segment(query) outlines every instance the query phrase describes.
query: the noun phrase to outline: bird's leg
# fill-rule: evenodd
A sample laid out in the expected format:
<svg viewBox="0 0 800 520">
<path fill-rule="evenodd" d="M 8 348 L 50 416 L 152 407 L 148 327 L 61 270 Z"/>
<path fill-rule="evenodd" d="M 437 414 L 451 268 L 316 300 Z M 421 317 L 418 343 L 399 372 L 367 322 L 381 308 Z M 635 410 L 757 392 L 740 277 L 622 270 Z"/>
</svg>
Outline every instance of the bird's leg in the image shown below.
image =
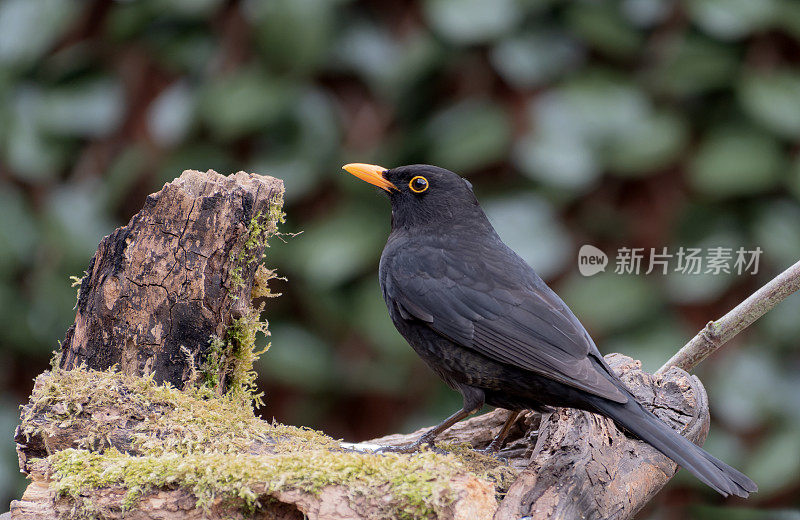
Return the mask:
<svg viewBox="0 0 800 520">
<path fill-rule="evenodd" d="M 507 418 L 501 429 L 489 445 L 485 448 L 477 451 L 489 454 L 495 453 L 501 449 L 507 436 L 512 427 L 515 423 L 521 412 L 517 411 L 509 411 Z"/>
<path fill-rule="evenodd" d="M 419 439 L 412 443 L 400 446 L 388 446 L 380 448 L 377 452 L 390 452 L 409 453 L 417 451 L 424 445 L 427 444 L 434 446 L 433 442 L 436 437 L 454 424 L 469 416 L 472 412 L 461 409 L 447 418 L 440 424 L 424 433 Z"/>
<path fill-rule="evenodd" d="M 460 388 L 464 400 L 464 404 L 462 408 L 450 416 L 441 423 L 423 434 L 417 441 L 406 445 L 398 446 L 386 446 L 375 451 L 380 452 L 392 452 L 407 453 L 418 451 L 423 445 L 428 444 L 432 447 L 435 447 L 433 441 L 443 432 L 456 423 L 475 413 L 483 407 L 484 401 L 484 395 L 483 391 L 469 387 Z"/>
</svg>

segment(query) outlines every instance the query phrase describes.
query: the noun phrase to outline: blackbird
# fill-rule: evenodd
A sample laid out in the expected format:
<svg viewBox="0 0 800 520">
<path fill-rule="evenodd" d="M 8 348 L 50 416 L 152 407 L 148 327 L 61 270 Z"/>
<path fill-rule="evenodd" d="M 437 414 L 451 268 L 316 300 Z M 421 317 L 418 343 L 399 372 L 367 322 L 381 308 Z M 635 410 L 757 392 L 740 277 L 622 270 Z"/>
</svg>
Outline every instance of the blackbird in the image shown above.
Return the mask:
<svg viewBox="0 0 800 520">
<path fill-rule="evenodd" d="M 521 410 L 546 411 L 549 406 L 577 408 L 611 418 L 616 424 L 652 446 L 723 495 L 747 496 L 758 489 L 752 480 L 692 443 L 639 404 L 605 361 L 587 331 L 563 301 L 543 281 L 526 262 L 502 242 L 479 205 L 469 182 L 449 170 L 429 165 L 413 165 L 387 169 L 373 165 L 357 163 L 345 165 L 344 170 L 386 191 L 391 203 L 391 231 L 380 260 L 379 283 L 392 320 L 398 331 L 432 370 L 463 396 L 463 407 L 402 451 L 411 451 L 430 443 L 442 432 L 487 404 L 511 411 L 509 418 L 489 449 L 497 450 Z"/>
</svg>

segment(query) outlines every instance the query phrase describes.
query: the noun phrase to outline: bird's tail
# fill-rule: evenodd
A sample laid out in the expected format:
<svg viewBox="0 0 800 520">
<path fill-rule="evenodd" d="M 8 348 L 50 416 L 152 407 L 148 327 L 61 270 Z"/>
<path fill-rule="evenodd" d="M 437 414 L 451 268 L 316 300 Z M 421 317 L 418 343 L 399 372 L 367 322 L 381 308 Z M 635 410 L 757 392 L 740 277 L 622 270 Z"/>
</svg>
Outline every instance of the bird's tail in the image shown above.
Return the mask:
<svg viewBox="0 0 800 520">
<path fill-rule="evenodd" d="M 684 437 L 643 407 L 632 398 L 625 405 L 598 398 L 593 404 L 602 414 L 606 415 L 644 441 L 650 444 L 682 467 L 686 469 L 703 482 L 725 496 L 734 495 L 746 498 L 750 492 L 757 492 L 757 486 L 752 480 L 739 471 L 716 458 Z"/>
</svg>

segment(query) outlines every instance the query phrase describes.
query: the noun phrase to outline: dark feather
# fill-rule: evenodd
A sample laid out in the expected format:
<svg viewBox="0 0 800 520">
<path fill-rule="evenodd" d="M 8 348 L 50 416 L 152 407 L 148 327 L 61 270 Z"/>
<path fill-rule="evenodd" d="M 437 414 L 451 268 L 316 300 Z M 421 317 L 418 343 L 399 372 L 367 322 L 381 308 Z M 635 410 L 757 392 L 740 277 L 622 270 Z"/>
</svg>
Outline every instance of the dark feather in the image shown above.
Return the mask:
<svg viewBox="0 0 800 520">
<path fill-rule="evenodd" d="M 384 283 L 386 295 L 407 315 L 427 323 L 429 327 L 458 344 L 471 349 L 491 359 L 529 370 L 598 396 L 621 403 L 628 399 L 598 361 L 602 358 L 583 327 L 566 306 L 538 277 L 532 269 L 497 239 L 493 249 L 480 247 L 457 262 L 450 260 L 445 248 L 422 245 L 395 251 Z M 440 241 L 442 237 L 433 237 L 430 242 Z M 502 265 L 503 269 L 492 267 Z"/>
</svg>

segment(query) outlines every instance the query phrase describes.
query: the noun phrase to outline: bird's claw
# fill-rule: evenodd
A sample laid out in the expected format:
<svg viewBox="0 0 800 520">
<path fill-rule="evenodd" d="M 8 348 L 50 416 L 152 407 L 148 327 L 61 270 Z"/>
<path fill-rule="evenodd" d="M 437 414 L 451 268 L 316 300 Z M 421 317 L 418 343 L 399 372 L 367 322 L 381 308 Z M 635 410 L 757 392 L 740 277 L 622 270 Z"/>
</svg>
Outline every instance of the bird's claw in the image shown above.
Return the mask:
<svg viewBox="0 0 800 520">
<path fill-rule="evenodd" d="M 486 454 L 492 454 L 498 452 L 502 446 L 502 442 L 497 442 L 497 440 L 493 440 L 489 445 L 482 449 L 475 449 L 475 451 Z"/>
<path fill-rule="evenodd" d="M 409 444 L 397 446 L 385 446 L 373 451 L 377 454 L 384 453 L 414 453 L 423 449 L 423 447 L 439 454 L 444 454 L 448 453 L 446 450 L 436 447 L 433 441 L 418 440 L 418 441 Z"/>
<path fill-rule="evenodd" d="M 397 446 L 384 446 L 375 450 L 374 453 L 378 454 L 383 453 L 412 453 L 417 451 L 422 447 L 421 443 L 415 443 L 410 444 Z"/>
<path fill-rule="evenodd" d="M 485 448 L 481 449 L 472 450 L 483 455 L 490 456 L 505 464 L 509 463 L 508 462 L 508 458 L 500 455 L 499 452 L 499 448 L 493 447 L 491 444 Z"/>
</svg>

